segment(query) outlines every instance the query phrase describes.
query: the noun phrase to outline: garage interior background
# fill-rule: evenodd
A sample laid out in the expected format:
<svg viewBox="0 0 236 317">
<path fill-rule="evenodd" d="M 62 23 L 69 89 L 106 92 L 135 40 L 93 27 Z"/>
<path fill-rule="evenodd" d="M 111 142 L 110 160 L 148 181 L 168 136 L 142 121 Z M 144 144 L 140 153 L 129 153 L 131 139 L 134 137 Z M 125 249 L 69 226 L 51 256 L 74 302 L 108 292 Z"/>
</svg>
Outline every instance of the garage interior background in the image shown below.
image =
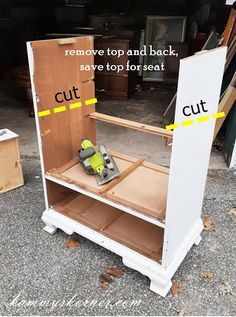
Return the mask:
<svg viewBox="0 0 236 317">
<path fill-rule="evenodd" d="M 104 47 L 109 44 L 125 50 L 129 48 L 140 49 L 140 43 L 145 43 L 146 20 L 148 15 L 174 16 L 187 16 L 184 40 L 180 47 L 180 57 L 191 55 L 201 50 L 209 34 L 214 29 L 219 35 L 224 31 L 231 8 L 222 1 L 213 0 L 209 1 L 199 0 L 190 1 L 178 0 L 153 0 L 137 1 L 131 0 L 109 1 L 81 0 L 63 1 L 53 0 L 47 2 L 30 0 L 12 1 L 2 0 L 0 4 L 0 65 L 1 69 L 0 96 L 0 123 L 2 128 L 9 128 L 20 135 L 21 147 L 21 155 L 26 156 L 38 156 L 34 126 L 34 121 L 28 114 L 33 117 L 33 109 L 26 50 L 26 41 L 30 41 L 60 37 L 77 36 L 88 34 L 94 35 L 95 47 Z M 164 127 L 165 125 L 163 114 L 171 101 L 176 91 L 178 68 L 171 60 L 166 60 L 166 68 L 161 81 L 146 80 L 142 73 L 128 72 L 115 77 L 105 74 L 95 74 L 96 96 L 98 100 L 97 110 L 107 114 L 136 121 Z M 108 146 L 114 142 L 119 143 L 118 150 L 124 152 L 128 149 L 130 154 L 167 166 L 169 165 L 169 148 L 148 136 L 141 140 L 139 145 L 132 143 L 136 135 L 134 131 L 126 132 L 119 128 L 110 135 L 108 126 L 98 128 L 98 138 Z M 225 162 L 224 156 L 228 157 L 232 147 L 232 140 L 233 122 L 236 116 L 235 106 L 227 117 L 215 141 L 210 166 L 218 168 L 226 167 L 229 162 Z M 137 59 L 132 62 L 137 64 L 144 62 Z M 151 154 L 153 146 L 159 150 Z M 143 144 L 148 144 L 147 149 L 143 149 Z M 111 61 L 116 64 L 115 58 Z M 125 62 L 119 59 L 119 63 Z"/>
</svg>

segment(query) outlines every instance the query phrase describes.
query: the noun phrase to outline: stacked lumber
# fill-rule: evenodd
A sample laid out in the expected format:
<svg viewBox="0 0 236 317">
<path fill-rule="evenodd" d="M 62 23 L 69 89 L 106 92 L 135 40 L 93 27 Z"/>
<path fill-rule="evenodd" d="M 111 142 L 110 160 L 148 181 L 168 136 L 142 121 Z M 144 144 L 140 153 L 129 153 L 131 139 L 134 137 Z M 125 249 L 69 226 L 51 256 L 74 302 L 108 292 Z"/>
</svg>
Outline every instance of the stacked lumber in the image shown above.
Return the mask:
<svg viewBox="0 0 236 317">
<path fill-rule="evenodd" d="M 215 139 L 227 116 L 233 106 L 234 106 L 236 98 L 236 75 L 235 66 L 236 44 L 236 10 L 235 6 L 233 6 L 230 13 L 225 29 L 222 35 L 221 44 L 223 46 L 227 46 L 228 48 L 226 59 L 225 70 L 225 74 L 223 84 L 224 86 L 224 81 L 229 81 L 226 87 L 223 87 L 220 101 L 218 111 L 225 113 L 225 117 L 221 118 L 217 120 L 214 134 L 214 139 Z"/>
</svg>

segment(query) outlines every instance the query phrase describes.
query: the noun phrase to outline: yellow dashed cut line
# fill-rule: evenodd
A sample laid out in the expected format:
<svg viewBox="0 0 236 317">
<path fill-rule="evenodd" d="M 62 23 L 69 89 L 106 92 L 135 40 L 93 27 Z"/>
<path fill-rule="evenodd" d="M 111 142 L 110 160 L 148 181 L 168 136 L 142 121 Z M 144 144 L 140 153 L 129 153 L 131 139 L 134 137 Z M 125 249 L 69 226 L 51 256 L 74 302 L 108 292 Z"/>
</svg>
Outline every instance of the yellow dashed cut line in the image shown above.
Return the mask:
<svg viewBox="0 0 236 317">
<path fill-rule="evenodd" d="M 173 124 L 166 126 L 166 130 L 170 130 L 178 128 L 178 124 Z"/>
<path fill-rule="evenodd" d="M 50 110 L 46 110 L 44 111 L 38 112 L 38 116 L 41 117 L 47 116 L 51 114 Z"/>
<path fill-rule="evenodd" d="M 213 114 L 213 118 L 215 119 L 225 117 L 225 113 L 224 112 L 221 112 Z"/>
<path fill-rule="evenodd" d="M 97 103 L 97 98 L 92 98 L 94 99 L 89 99 L 85 101 L 86 106 L 91 105 Z"/>
<path fill-rule="evenodd" d="M 58 113 L 63 112 L 67 110 L 66 106 L 61 106 L 53 109 L 53 111 L 55 114 Z M 45 111 L 38 112 L 38 117 L 42 117 L 47 116 L 51 114 L 51 110 L 49 109 L 47 110 L 43 110 Z M 85 100 L 85 105 L 87 106 L 92 105 L 96 103 L 97 103 L 97 98 L 91 98 L 93 99 L 89 99 Z M 69 105 L 70 110 L 71 110 L 82 107 L 82 102 L 78 102 Z"/>
<path fill-rule="evenodd" d="M 209 119 L 210 121 L 210 117 L 208 116 L 205 116 L 197 118 L 197 121 L 201 123 L 204 122 L 208 121 Z"/>
<path fill-rule="evenodd" d="M 61 106 L 61 107 L 54 108 L 54 113 L 58 113 L 61 112 L 66 111 L 66 107 L 65 106 Z"/>
<path fill-rule="evenodd" d="M 76 102 L 78 103 L 70 104 L 70 106 L 69 106 L 71 110 L 74 109 L 82 107 L 82 103 L 80 102 Z"/>
<path fill-rule="evenodd" d="M 210 116 L 204 116 L 196 118 L 196 121 L 192 120 L 194 119 L 188 120 L 186 120 L 181 122 L 181 126 L 184 127 L 192 125 L 195 123 L 202 123 L 207 121 L 210 120 Z M 213 118 L 216 119 L 220 118 L 225 117 L 225 113 L 224 112 L 220 112 L 212 115 Z M 176 123 L 169 125 L 165 127 L 167 131 L 168 130 L 172 130 L 177 128 L 180 126 Z"/>
<path fill-rule="evenodd" d="M 184 121 L 181 123 L 183 127 L 193 125 L 194 124 L 194 120 L 187 120 L 185 121 Z"/>
</svg>

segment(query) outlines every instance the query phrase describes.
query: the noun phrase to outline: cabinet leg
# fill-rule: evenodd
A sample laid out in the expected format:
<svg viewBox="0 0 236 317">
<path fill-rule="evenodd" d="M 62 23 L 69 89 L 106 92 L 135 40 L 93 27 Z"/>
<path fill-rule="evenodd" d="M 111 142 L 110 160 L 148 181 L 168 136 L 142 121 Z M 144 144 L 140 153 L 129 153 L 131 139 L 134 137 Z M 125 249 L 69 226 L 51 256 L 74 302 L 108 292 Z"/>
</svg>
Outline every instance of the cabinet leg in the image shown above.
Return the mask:
<svg viewBox="0 0 236 317">
<path fill-rule="evenodd" d="M 165 297 L 169 291 L 172 285 L 172 284 L 171 280 L 169 280 L 165 283 L 158 281 L 160 280 L 154 279 L 150 279 L 150 290 L 158 294 L 163 297 Z"/>
<path fill-rule="evenodd" d="M 123 264 L 128 267 L 135 270 L 139 271 L 142 274 L 147 276 L 150 280 L 150 290 L 158 294 L 163 297 L 165 297 L 167 294 L 172 285 L 170 278 L 158 277 L 156 277 L 153 273 L 151 276 L 146 268 L 145 269 L 141 266 L 127 258 L 123 258 Z"/>
<path fill-rule="evenodd" d="M 201 239 L 201 238 L 200 234 L 194 243 L 196 246 L 200 243 Z"/>
<path fill-rule="evenodd" d="M 43 229 L 50 234 L 54 234 L 57 230 L 57 229 L 54 225 L 47 223 L 45 223 L 46 225 Z"/>
</svg>

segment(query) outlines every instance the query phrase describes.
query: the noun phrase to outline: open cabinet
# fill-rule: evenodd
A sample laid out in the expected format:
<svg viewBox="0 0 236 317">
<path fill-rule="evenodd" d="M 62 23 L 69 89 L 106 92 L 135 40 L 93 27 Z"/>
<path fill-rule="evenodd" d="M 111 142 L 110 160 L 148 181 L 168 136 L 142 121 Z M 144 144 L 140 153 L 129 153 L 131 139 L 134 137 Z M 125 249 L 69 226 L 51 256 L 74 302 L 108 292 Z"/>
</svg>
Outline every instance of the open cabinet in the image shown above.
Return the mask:
<svg viewBox="0 0 236 317">
<path fill-rule="evenodd" d="M 136 270 L 149 277 L 151 281 L 150 289 L 164 297 L 171 286 L 171 278 L 193 244 L 198 244 L 202 228 L 201 211 L 215 121 L 213 116 L 217 111 L 225 58 L 226 48 L 221 48 L 181 60 L 175 121 L 179 125 L 173 132 L 168 130 L 101 114 L 95 111 L 94 71 L 80 71 L 80 65 L 93 65 L 93 56 L 65 56 L 65 50 L 93 50 L 93 39 L 90 35 L 76 38 L 29 42 L 27 44 L 32 88 L 45 194 L 46 209 L 42 216 L 46 231 L 52 234 L 59 228 L 68 234 L 75 232 L 87 238 L 121 256 L 125 265 Z M 94 177 L 86 174 L 78 161 L 78 151 L 82 137 L 86 136 L 96 144 L 96 120 L 138 130 L 142 133 L 151 133 L 172 141 L 172 149 L 170 169 L 122 154 L 110 149 L 114 159 L 121 173 L 119 177 L 102 186 L 98 186 Z M 186 118 L 183 112 L 183 107 L 201 102 L 200 99 L 206 101 L 208 120 L 197 121 L 197 118 L 207 114 L 191 115 Z M 79 95 L 76 101 L 68 92 L 75 86 Z M 58 93 L 63 102 L 58 104 L 55 97 Z M 194 124 L 184 124 L 186 119 L 194 121 Z"/>
</svg>

